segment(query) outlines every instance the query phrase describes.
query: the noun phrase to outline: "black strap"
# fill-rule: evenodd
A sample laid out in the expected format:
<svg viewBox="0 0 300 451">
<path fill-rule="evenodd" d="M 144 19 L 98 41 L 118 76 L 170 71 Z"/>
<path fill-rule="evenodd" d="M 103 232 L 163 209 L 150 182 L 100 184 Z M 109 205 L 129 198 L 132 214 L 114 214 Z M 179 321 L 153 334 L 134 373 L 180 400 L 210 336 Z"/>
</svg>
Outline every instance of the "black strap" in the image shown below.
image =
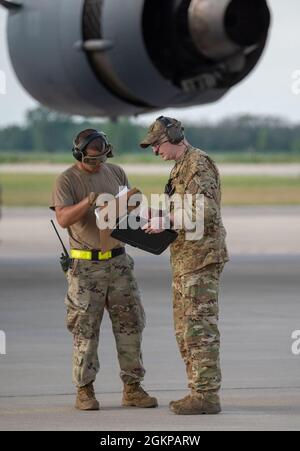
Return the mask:
<svg viewBox="0 0 300 451">
<path fill-rule="evenodd" d="M 121 247 L 119 248 L 114 249 L 110 252 L 112 252 L 112 258 L 116 257 L 125 253 L 125 248 L 123 247 Z M 92 250 L 92 261 L 103 261 L 98 258 L 99 250 Z"/>
</svg>

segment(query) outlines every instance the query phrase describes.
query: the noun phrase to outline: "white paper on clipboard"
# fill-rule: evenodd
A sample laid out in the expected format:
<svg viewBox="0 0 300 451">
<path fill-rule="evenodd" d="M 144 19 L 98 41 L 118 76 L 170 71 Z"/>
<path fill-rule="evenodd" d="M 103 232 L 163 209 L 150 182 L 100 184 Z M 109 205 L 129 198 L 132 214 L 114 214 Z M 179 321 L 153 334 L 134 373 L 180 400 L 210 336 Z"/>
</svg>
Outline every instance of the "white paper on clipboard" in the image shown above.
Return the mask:
<svg viewBox="0 0 300 451">
<path fill-rule="evenodd" d="M 126 194 L 129 190 L 127 186 L 123 186 L 122 188 L 122 186 L 118 189 L 120 189 L 119 193 L 114 197 L 118 198 L 121 197 L 121 196 Z"/>
</svg>

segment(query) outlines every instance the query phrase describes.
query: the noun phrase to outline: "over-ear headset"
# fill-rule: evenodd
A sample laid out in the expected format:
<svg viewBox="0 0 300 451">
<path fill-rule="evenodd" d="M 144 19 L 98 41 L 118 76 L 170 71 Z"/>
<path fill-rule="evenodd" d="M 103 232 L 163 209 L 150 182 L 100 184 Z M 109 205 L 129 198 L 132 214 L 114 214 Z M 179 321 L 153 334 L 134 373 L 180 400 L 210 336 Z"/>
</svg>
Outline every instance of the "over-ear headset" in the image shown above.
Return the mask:
<svg viewBox="0 0 300 451">
<path fill-rule="evenodd" d="M 86 149 L 90 143 L 94 140 L 98 138 L 102 139 L 103 142 L 105 147 L 105 152 L 104 150 L 103 156 L 105 156 L 108 158 L 112 158 L 113 156 L 113 149 L 112 145 L 108 142 L 106 135 L 102 132 L 94 131 L 96 132 L 93 132 L 84 139 L 78 144 L 77 145 L 74 139 L 73 144 L 72 153 L 75 159 L 81 162 L 83 156 L 86 156 Z"/>
<path fill-rule="evenodd" d="M 168 140 L 171 144 L 179 144 L 184 138 L 184 129 L 181 125 L 181 124 L 177 125 L 170 121 L 167 117 L 161 116 L 156 120 L 160 122 L 161 122 L 164 127 L 165 127 L 166 133 Z"/>
</svg>

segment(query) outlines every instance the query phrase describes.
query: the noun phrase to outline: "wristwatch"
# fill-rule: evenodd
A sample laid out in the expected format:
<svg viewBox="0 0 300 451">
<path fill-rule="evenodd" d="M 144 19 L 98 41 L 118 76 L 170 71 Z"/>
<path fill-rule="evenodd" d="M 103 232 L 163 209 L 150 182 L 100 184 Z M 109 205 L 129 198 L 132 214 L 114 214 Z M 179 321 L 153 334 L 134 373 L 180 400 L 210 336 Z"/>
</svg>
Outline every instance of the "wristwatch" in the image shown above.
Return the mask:
<svg viewBox="0 0 300 451">
<path fill-rule="evenodd" d="M 90 192 L 88 197 L 89 199 L 89 204 L 91 207 L 96 205 L 96 200 L 98 196 L 98 193 L 92 192 Z"/>
</svg>

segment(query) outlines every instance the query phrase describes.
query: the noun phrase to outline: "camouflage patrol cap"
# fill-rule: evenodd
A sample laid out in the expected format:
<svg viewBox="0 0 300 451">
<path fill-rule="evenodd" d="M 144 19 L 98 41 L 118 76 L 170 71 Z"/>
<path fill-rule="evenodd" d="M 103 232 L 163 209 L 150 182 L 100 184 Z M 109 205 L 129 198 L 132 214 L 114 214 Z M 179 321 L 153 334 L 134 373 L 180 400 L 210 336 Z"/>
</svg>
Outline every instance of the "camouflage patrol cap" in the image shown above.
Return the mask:
<svg viewBox="0 0 300 451">
<path fill-rule="evenodd" d="M 161 120 L 157 119 L 151 125 L 148 130 L 148 132 L 144 139 L 140 142 L 140 147 L 145 148 L 146 148 L 153 145 L 158 142 L 164 138 L 168 138 L 167 132 L 166 130 L 166 126 Z M 168 120 L 170 124 L 174 124 L 174 126 L 180 130 L 182 129 L 182 125 L 181 122 L 173 118 L 165 117 L 166 120 Z"/>
</svg>

